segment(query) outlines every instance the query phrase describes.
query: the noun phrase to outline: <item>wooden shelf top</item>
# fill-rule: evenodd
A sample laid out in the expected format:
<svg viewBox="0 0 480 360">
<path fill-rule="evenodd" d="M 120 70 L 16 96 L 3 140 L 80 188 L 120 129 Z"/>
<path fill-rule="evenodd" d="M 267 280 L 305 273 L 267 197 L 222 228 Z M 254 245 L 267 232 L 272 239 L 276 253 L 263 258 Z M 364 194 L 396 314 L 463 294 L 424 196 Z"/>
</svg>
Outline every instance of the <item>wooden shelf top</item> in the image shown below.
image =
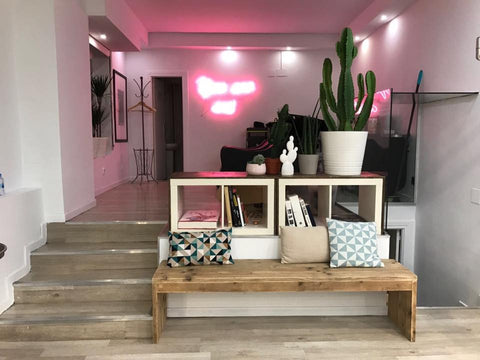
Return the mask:
<svg viewBox="0 0 480 360">
<path fill-rule="evenodd" d="M 205 171 L 201 172 L 176 172 L 171 175 L 171 179 L 198 179 L 202 178 L 219 179 L 236 179 L 243 178 L 256 179 L 254 178 L 263 179 L 291 179 L 300 178 L 298 179 L 325 178 L 330 179 L 341 178 L 382 178 L 385 176 L 379 173 L 367 172 L 363 172 L 358 176 L 335 176 L 324 174 L 310 175 L 306 175 L 296 174 L 292 176 L 272 175 L 267 175 L 259 176 L 249 175 L 245 172 L 236 172 Z"/>
</svg>

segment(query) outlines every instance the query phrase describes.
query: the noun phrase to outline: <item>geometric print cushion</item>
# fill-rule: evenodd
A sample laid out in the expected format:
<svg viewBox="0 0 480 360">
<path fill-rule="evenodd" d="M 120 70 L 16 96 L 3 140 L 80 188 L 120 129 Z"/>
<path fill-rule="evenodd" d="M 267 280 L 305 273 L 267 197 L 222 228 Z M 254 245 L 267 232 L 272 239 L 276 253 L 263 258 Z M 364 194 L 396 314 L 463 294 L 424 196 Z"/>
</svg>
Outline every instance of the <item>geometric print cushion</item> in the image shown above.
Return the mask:
<svg viewBox="0 0 480 360">
<path fill-rule="evenodd" d="M 378 255 L 377 245 L 376 224 L 373 222 L 348 222 L 330 219 L 327 219 L 327 224 L 329 236 L 330 252 L 330 267 L 385 267 Z"/>
<path fill-rule="evenodd" d="M 194 265 L 223 264 L 223 265 L 234 264 L 231 254 L 231 244 L 232 228 L 206 232 L 169 232 L 169 255 L 167 264 L 171 267 Z"/>
</svg>

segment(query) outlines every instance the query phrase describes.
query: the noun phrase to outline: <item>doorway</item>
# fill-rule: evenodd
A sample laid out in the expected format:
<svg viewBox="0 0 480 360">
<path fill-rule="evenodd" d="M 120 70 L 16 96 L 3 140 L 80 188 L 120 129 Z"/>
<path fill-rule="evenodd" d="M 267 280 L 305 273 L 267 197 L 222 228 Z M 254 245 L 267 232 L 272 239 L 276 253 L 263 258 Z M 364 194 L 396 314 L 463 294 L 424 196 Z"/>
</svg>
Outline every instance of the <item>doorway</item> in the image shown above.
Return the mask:
<svg viewBox="0 0 480 360">
<path fill-rule="evenodd" d="M 168 180 L 173 172 L 179 172 L 183 171 L 183 112 L 182 89 L 182 77 L 153 77 L 154 105 L 157 110 L 154 116 L 154 130 L 156 159 L 155 164 L 155 175 L 157 180 Z"/>
</svg>

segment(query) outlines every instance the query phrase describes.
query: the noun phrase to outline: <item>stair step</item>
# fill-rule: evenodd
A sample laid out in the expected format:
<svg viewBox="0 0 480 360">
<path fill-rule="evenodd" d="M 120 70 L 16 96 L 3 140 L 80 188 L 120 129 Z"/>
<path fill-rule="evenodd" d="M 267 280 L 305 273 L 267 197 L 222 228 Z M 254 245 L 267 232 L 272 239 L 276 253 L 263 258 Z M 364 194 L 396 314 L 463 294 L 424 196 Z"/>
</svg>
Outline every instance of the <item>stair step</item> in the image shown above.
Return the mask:
<svg viewBox="0 0 480 360">
<path fill-rule="evenodd" d="M 139 241 L 134 241 L 130 242 L 104 242 L 70 243 L 56 242 L 48 243 L 40 248 L 31 253 L 33 255 L 37 255 L 47 253 L 69 253 L 78 251 L 83 252 L 91 251 L 92 252 L 100 250 L 138 250 L 142 249 L 149 250 L 157 250 L 157 243 L 150 241 L 145 242 Z"/>
<path fill-rule="evenodd" d="M 22 286 L 22 284 L 30 284 L 38 282 L 51 282 L 56 283 L 58 282 L 67 284 L 82 281 L 91 281 L 95 282 L 99 280 L 102 281 L 123 280 L 127 282 L 138 281 L 138 280 L 150 282 L 156 269 L 156 265 L 155 267 L 140 269 L 121 269 L 99 270 L 91 270 L 74 273 L 66 273 L 46 272 L 38 271 L 34 269 L 28 274 L 20 280 L 15 283 L 14 286 Z"/>
<path fill-rule="evenodd" d="M 26 321 L 37 323 L 53 322 L 58 320 L 66 321 L 80 317 L 93 320 L 98 319 L 118 319 L 118 316 L 151 316 L 151 309 L 152 305 L 151 301 L 130 301 L 126 302 L 120 301 L 106 301 L 102 302 L 65 303 L 57 304 L 15 304 L 0 316 L 0 325 L 5 324 L 23 323 Z"/>
<path fill-rule="evenodd" d="M 134 269 L 151 268 L 155 267 L 158 263 L 157 253 L 156 249 L 142 249 L 130 250 L 122 249 L 120 250 L 99 250 L 93 251 L 89 250 L 85 251 L 57 252 L 40 252 L 32 254 L 31 261 L 32 270 L 39 272 L 48 272 L 56 274 L 61 273 L 77 273 L 86 270 L 128 269 Z"/>
<path fill-rule="evenodd" d="M 159 235 L 165 232 L 167 224 L 163 223 L 90 223 L 86 224 L 78 223 L 49 223 L 47 226 L 48 243 L 59 242 L 70 243 L 85 242 L 137 242 L 156 242 Z"/>
<path fill-rule="evenodd" d="M 15 285 L 14 298 L 15 296 L 15 304 L 45 304 L 71 302 L 80 303 L 84 302 L 119 301 L 151 301 L 152 294 L 151 281 L 146 279 L 133 281 L 123 280 L 105 280 L 93 280 L 74 283 L 49 282 L 25 283 Z"/>
<path fill-rule="evenodd" d="M 152 334 L 152 318 L 148 315 L 118 315 L 99 318 L 82 316 L 66 318 L 61 320 L 57 319 L 50 321 L 46 318 L 38 322 L 25 320 L 24 323 L 17 322 L 8 324 L 7 323 L 0 325 L 0 338 L 4 341 L 52 341 L 100 339 L 128 339 L 151 338 Z"/>
</svg>

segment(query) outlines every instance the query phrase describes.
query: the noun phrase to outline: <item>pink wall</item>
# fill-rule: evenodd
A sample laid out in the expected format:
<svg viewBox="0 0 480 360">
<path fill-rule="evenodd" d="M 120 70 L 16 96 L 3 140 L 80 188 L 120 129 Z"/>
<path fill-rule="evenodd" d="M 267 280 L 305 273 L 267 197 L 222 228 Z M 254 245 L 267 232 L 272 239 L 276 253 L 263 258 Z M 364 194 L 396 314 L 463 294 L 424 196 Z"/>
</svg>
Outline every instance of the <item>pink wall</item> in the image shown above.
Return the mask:
<svg viewBox="0 0 480 360">
<path fill-rule="evenodd" d="M 163 50 L 146 50 L 139 53 L 127 53 L 126 58 L 126 73 L 129 85 L 129 107 L 139 100 L 133 95 L 138 92 L 132 78 L 138 79 L 142 74 L 148 82 L 151 76 L 184 76 L 188 87 L 186 95 L 187 101 L 184 117 L 185 171 L 216 170 L 220 168 L 219 153 L 222 145 L 245 146 L 245 129 L 257 121 L 269 122 L 275 118 L 277 109 L 287 102 L 290 106 L 291 112 L 296 113 L 308 114 L 312 112 L 315 103 L 321 76 L 321 67 L 324 57 L 333 55 L 333 51 L 325 50 L 295 52 L 295 60 L 289 64 L 284 64 L 286 77 L 271 77 L 280 66 L 280 51 L 258 51 L 252 50 L 240 51 L 237 62 L 228 64 L 220 61 L 220 50 L 167 49 Z M 235 116 L 227 117 L 212 116 L 207 105 L 197 93 L 195 82 L 200 75 L 206 75 L 215 80 L 233 81 L 256 80 L 257 88 L 256 94 L 238 100 L 238 111 Z M 131 147 L 141 147 L 141 134 L 140 115 L 136 113 L 129 113 L 129 134 Z M 152 115 L 147 115 L 146 128 L 147 145 L 152 148 L 153 134 Z M 130 175 L 135 173 L 133 157 L 130 153 Z M 151 94 L 151 87 L 146 91 Z M 151 101 L 151 97 L 146 100 Z"/>
<path fill-rule="evenodd" d="M 423 105 L 419 128 L 419 166 L 417 180 L 416 242 L 415 269 L 419 276 L 420 305 L 458 305 L 460 300 L 472 306 L 480 305 L 478 298 L 480 287 L 477 264 L 480 251 L 478 236 L 480 230 L 479 207 L 470 202 L 470 192 L 472 187 L 480 188 L 480 149 L 477 136 L 480 130 L 480 97 L 472 97 Z M 361 45 L 355 71 L 373 69 L 377 75 L 378 88 L 393 88 L 400 91 L 414 91 L 418 70 L 424 69 L 424 79 L 421 89 L 425 91 L 457 91 L 478 90 L 480 86 L 480 62 L 475 59 L 475 41 L 480 32 L 478 17 L 480 10 L 480 2 L 476 0 L 453 1 L 449 0 L 419 0 L 393 21 L 378 30 Z"/>
<path fill-rule="evenodd" d="M 94 159 L 94 170 L 95 192 L 96 196 L 120 184 L 125 182 L 129 179 L 128 168 L 128 152 L 129 148 L 127 143 L 115 143 L 112 151 L 105 156 Z M 120 52 L 111 52 L 111 68 L 123 73 L 124 73 L 124 62 L 125 54 Z"/>
</svg>

